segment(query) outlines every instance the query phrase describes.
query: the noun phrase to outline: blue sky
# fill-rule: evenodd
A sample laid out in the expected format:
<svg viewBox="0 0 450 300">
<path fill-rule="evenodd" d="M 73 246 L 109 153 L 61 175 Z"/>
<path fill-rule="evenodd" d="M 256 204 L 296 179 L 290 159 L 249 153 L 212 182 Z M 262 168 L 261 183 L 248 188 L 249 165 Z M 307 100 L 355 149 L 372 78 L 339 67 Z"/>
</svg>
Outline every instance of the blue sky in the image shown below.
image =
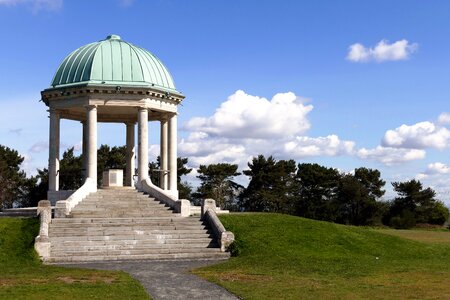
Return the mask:
<svg viewBox="0 0 450 300">
<path fill-rule="evenodd" d="M 450 26 L 450 1 L 258 1 L 138 1 L 0 0 L 0 90 L 0 143 L 16 149 L 27 158 L 24 166 L 29 174 L 47 164 L 48 119 L 45 106 L 41 101 L 39 92 L 48 86 L 58 65 L 67 54 L 85 44 L 105 38 L 108 34 L 117 34 L 127 41 L 148 49 L 163 61 L 174 77 L 177 88 L 186 95 L 179 117 L 180 139 L 180 153 L 189 157 L 194 168 L 199 164 L 223 161 L 238 163 L 243 168 L 250 157 L 261 153 L 282 158 L 293 158 L 300 162 L 315 162 L 348 171 L 360 166 L 379 169 L 387 183 L 388 197 L 393 196 L 388 182 L 418 178 L 438 191 L 440 198 L 450 205 L 450 105 Z M 122 145 L 125 141 L 125 126 L 100 124 L 99 143 Z M 79 146 L 81 138 L 81 126 L 72 121 L 62 121 L 62 147 Z M 152 144 L 149 155 L 154 155 L 159 131 L 156 124 L 151 124 L 150 140 Z M 226 121 L 231 115 L 242 121 L 239 126 Z M 279 102 L 271 100 L 278 93 Z"/>
</svg>

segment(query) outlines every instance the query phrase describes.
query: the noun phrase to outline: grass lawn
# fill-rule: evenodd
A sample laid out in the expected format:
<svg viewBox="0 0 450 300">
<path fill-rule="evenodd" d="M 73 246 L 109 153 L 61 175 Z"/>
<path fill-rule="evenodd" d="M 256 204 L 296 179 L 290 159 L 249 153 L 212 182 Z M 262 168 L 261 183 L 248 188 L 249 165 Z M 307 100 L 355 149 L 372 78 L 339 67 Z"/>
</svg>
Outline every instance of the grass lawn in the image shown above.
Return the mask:
<svg viewBox="0 0 450 300">
<path fill-rule="evenodd" d="M 193 272 L 224 287 L 244 299 L 450 299 L 450 246 L 449 233 L 418 230 L 423 237 L 416 240 L 406 239 L 411 232 L 397 234 L 397 231 L 355 227 L 311 220 L 287 215 L 257 213 L 259 214 L 233 214 L 219 216 L 227 229 L 234 232 L 242 251 L 240 255 L 221 264 L 198 269 Z M 429 234 L 434 235 L 431 239 L 424 238 Z"/>
<path fill-rule="evenodd" d="M 0 218 L 0 299 L 119 299 L 150 299 L 142 286 L 125 272 L 76 269 L 44 265 L 39 261 L 33 247 L 34 239 L 38 232 L 39 223 L 38 219 L 4 218 Z"/>
<path fill-rule="evenodd" d="M 404 230 L 386 229 L 377 229 L 377 231 L 386 234 L 397 236 L 399 237 L 417 241 L 427 243 L 434 243 L 445 244 L 450 245 L 450 230 L 446 229 L 418 229 Z"/>
</svg>

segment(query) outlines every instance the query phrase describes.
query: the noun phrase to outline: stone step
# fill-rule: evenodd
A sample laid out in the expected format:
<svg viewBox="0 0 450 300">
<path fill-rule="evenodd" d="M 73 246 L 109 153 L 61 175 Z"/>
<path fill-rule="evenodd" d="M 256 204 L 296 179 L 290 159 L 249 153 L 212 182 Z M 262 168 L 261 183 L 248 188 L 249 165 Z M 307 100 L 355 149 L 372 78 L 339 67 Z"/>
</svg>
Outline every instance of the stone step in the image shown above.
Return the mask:
<svg viewBox="0 0 450 300">
<path fill-rule="evenodd" d="M 190 217 L 186 218 L 180 217 L 178 213 L 173 213 L 169 216 L 165 216 L 159 217 L 154 216 L 147 218 L 62 218 L 52 219 L 52 225 L 57 224 L 65 224 L 65 223 L 73 225 L 76 224 L 87 224 L 91 223 L 106 224 L 114 224 L 119 223 L 123 224 L 130 223 L 142 224 L 146 223 L 163 222 L 182 222 L 180 223 L 189 222 L 200 222 L 198 217 Z"/>
<path fill-rule="evenodd" d="M 131 212 L 138 211 L 159 211 L 172 212 L 172 211 L 169 207 L 157 206 L 153 207 L 141 206 L 134 206 L 130 205 L 129 207 L 117 207 L 113 206 L 105 207 L 90 207 L 92 208 L 80 206 L 76 208 L 73 209 L 72 212 L 96 212 L 115 211 L 133 211 Z"/>
<path fill-rule="evenodd" d="M 210 235 L 206 229 L 167 229 L 145 228 L 138 228 L 131 229 L 133 228 L 99 228 L 76 229 L 68 228 L 50 229 L 48 233 L 52 236 L 79 236 L 84 235 L 91 236 L 98 235 L 102 236 L 119 235 L 175 235 L 175 234 L 179 235 L 183 234 L 192 235 Z"/>
<path fill-rule="evenodd" d="M 117 218 L 124 217 L 122 218 L 139 217 L 159 217 L 170 216 L 173 214 L 169 211 L 166 212 L 162 211 L 136 212 L 127 212 L 123 211 L 125 212 L 97 212 L 99 213 L 91 212 L 74 212 L 70 214 L 71 219 L 72 218 Z"/>
<path fill-rule="evenodd" d="M 205 234 L 133 234 L 112 234 L 108 235 L 81 235 L 61 236 L 57 235 L 49 237 L 52 242 L 69 241 L 91 241 L 126 240 L 145 240 L 152 241 L 160 243 L 182 243 L 203 242 L 211 240 L 212 236 Z"/>
<path fill-rule="evenodd" d="M 179 230 L 186 231 L 193 231 L 192 230 L 205 232 L 208 230 L 206 226 L 201 224 L 185 225 L 166 224 L 160 225 L 144 225 L 122 226 L 105 226 L 101 225 L 95 225 L 79 227 L 75 228 L 71 227 L 56 227 L 50 226 L 49 233 L 65 233 L 69 234 L 74 233 L 105 233 L 109 231 L 133 231 L 137 230 L 144 231 L 163 231 L 165 232 L 170 230 L 181 231 Z"/>
<path fill-rule="evenodd" d="M 88 228 L 92 228 L 95 230 L 110 228 L 119 228 L 140 229 L 138 228 L 147 229 L 205 229 L 208 227 L 206 225 L 199 222 L 185 222 L 181 223 L 179 222 L 175 222 L 155 221 L 157 222 L 135 223 L 82 223 L 75 226 L 69 226 L 67 225 L 71 223 L 53 223 L 49 225 L 50 230 L 66 229 L 77 230 L 85 230 Z M 75 225 L 75 224 L 70 225 Z"/>
<path fill-rule="evenodd" d="M 204 239 L 198 239 L 184 240 L 180 243 L 171 242 L 167 243 L 157 243 L 153 240 L 132 240 L 134 239 L 126 240 L 100 240 L 78 241 L 72 241 L 68 240 L 60 241 L 51 245 L 52 248 L 66 248 L 89 247 L 102 247 L 106 246 L 111 247 L 121 247 L 132 246 L 136 247 L 157 248 L 169 248 L 173 247 L 175 248 L 192 247 L 196 248 L 201 247 L 218 247 L 217 243 L 214 239 L 206 238 Z"/>
<path fill-rule="evenodd" d="M 172 217 L 173 214 L 166 216 L 154 216 L 142 218 L 137 218 L 133 217 L 129 218 L 69 218 L 53 219 L 50 225 L 50 228 L 63 227 L 89 227 L 94 226 L 110 227 L 133 226 L 179 226 L 177 227 L 186 226 L 205 226 L 205 224 L 197 218 L 192 218 Z"/>
<path fill-rule="evenodd" d="M 84 251 L 65 251 L 51 250 L 51 255 L 54 256 L 98 256 L 135 255 L 163 254 L 190 253 L 199 253 L 201 250 L 201 253 L 220 253 L 220 249 L 216 248 L 161 248 L 159 249 L 133 249 L 119 250 L 107 249 Z"/>
<path fill-rule="evenodd" d="M 145 249 L 175 249 L 194 248 L 198 249 L 209 248 L 218 248 L 219 246 L 215 241 L 199 243 L 183 244 L 163 244 L 147 243 L 143 241 L 137 241 L 132 240 L 128 241 L 89 241 L 81 243 L 77 242 L 71 241 L 64 242 L 51 245 L 51 250 L 66 251 L 86 251 L 106 249 L 113 250 Z"/>
<path fill-rule="evenodd" d="M 98 256 L 53 256 L 46 260 L 46 262 L 51 263 L 64 263 L 81 262 L 104 261 L 111 261 L 134 260 L 163 260 L 186 259 L 227 259 L 231 256 L 226 252 L 214 252 L 212 253 L 181 253 L 159 254 L 152 254 L 130 255 L 114 255 L 104 256 L 106 255 Z"/>
</svg>

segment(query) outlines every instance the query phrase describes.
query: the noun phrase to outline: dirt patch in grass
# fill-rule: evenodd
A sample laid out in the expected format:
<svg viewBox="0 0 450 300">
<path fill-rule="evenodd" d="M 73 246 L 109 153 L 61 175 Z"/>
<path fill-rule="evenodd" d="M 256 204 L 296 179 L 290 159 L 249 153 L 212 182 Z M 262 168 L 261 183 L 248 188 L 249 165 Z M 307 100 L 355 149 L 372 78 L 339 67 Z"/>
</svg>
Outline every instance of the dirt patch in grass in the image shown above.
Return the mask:
<svg viewBox="0 0 450 300">
<path fill-rule="evenodd" d="M 218 279 L 221 281 L 228 281 L 235 282 L 233 281 L 248 282 L 268 282 L 273 281 L 273 277 L 272 276 L 262 275 L 251 274 L 233 273 L 222 273 L 218 275 Z"/>
<path fill-rule="evenodd" d="M 106 276 L 97 276 L 93 275 L 95 276 L 83 277 L 80 278 L 68 276 L 58 277 L 56 278 L 57 280 L 67 284 L 80 283 L 100 283 L 111 284 L 117 281 L 117 276 L 113 277 L 109 276 L 105 277 Z"/>
</svg>

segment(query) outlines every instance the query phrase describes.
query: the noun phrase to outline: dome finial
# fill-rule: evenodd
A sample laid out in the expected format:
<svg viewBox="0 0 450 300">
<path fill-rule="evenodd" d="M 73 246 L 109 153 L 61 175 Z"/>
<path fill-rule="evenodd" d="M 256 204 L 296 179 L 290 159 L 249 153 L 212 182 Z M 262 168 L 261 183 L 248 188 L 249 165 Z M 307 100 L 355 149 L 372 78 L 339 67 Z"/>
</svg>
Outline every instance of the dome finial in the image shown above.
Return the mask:
<svg viewBox="0 0 450 300">
<path fill-rule="evenodd" d="M 118 35 L 113 34 L 106 37 L 108 38 L 105 39 L 110 40 L 119 40 L 122 38 Z"/>
</svg>

